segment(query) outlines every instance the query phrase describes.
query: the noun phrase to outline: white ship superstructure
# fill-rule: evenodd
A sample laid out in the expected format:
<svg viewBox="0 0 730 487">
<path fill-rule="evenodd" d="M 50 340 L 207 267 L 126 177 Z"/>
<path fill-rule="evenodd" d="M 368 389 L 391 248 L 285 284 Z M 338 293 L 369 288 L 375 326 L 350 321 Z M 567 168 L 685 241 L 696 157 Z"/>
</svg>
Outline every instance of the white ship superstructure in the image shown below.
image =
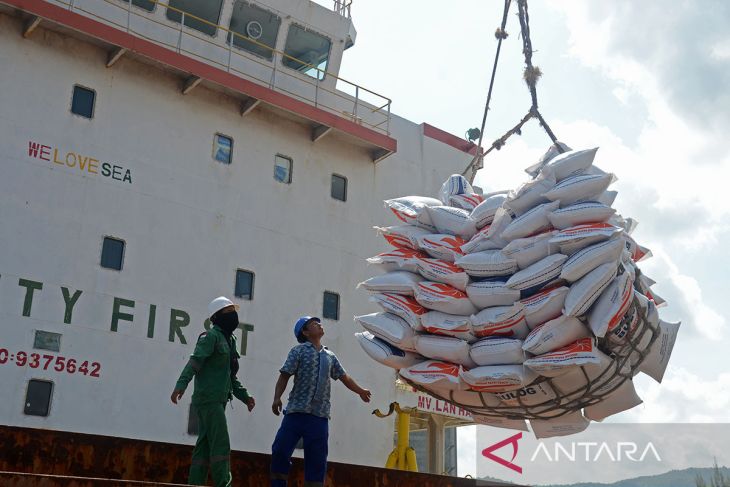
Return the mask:
<svg viewBox="0 0 730 487">
<path fill-rule="evenodd" d="M 427 124 L 413 123 L 390 113 L 390 99 L 337 77 L 343 54 L 357 38 L 347 4 L 335 1 L 335 11 L 305 0 L 269 0 L 265 2 L 169 0 L 169 5 L 150 0 L 0 0 L 0 382 L 4 392 L 0 407 L 1 424 L 190 444 L 196 438 L 188 432 L 190 389 L 181 406 L 172 406 L 168 396 L 205 323 L 206 304 L 214 297 L 228 294 L 240 307 L 241 380 L 259 403 L 252 415 L 238 402 L 228 414 L 233 449 L 267 453 L 280 419 L 269 412 L 277 372 L 294 341 L 291 326 L 300 314 L 324 315 L 326 342 L 353 377 L 373 391 L 374 404 L 379 408 L 396 399 L 393 379 L 364 355 L 353 336 L 352 316 L 374 310 L 356 284 L 370 275 L 364 259 L 386 249 L 371 226 L 397 220 L 387 214 L 381 200 L 408 194 L 434 194 L 447 175 L 464 170 L 475 146 Z M 393 445 L 393 422 L 372 417 L 372 408 L 337 384 L 333 389 L 330 460 L 381 466 Z"/>
</svg>

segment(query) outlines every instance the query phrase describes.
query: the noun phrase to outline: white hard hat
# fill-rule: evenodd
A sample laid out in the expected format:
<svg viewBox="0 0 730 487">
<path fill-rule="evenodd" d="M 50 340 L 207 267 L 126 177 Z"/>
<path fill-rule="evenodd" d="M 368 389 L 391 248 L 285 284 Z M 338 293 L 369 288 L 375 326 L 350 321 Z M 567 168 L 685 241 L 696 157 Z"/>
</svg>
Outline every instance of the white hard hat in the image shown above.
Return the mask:
<svg viewBox="0 0 730 487">
<path fill-rule="evenodd" d="M 223 296 L 214 299 L 208 306 L 208 313 L 209 317 L 211 317 L 220 310 L 229 306 L 234 306 L 237 311 L 239 309 L 239 305 L 234 304 L 231 300 Z"/>
</svg>

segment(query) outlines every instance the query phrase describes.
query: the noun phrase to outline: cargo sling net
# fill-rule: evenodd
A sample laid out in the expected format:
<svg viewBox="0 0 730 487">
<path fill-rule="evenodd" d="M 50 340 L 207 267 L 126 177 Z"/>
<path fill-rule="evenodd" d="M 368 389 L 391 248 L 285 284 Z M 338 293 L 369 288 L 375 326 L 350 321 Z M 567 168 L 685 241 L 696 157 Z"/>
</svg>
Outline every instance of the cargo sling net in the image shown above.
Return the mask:
<svg viewBox="0 0 730 487">
<path fill-rule="evenodd" d="M 386 272 L 360 283 L 383 312 L 354 317 L 365 331 L 355 334 L 364 351 L 376 361 L 398 371 L 398 380 L 422 392 L 470 411 L 478 423 L 526 430 L 527 419 L 538 438 L 569 434 L 584 430 L 591 420 L 599 421 L 640 404 L 632 378 L 641 371 L 661 383 L 680 325 L 660 321 L 657 308 L 665 302 L 650 289 L 654 282 L 642 273 L 637 263 L 650 256 L 649 250 L 639 245 L 631 235 L 637 222 L 620 216 L 612 206 L 618 192 L 608 190 L 616 178 L 593 164 L 597 149 L 572 150 L 557 139 L 539 111 L 536 86 L 541 70 L 533 65 L 527 0 L 517 0 L 525 67 L 524 77 L 532 99 L 528 113 L 485 151 L 481 146 L 493 86 L 511 0 L 505 0 L 501 27 L 495 33 L 498 43 L 475 157 L 461 175 L 451 175 L 437 197 L 407 196 L 384 201 L 397 220 L 398 225 L 375 228 L 393 248 L 367 260 Z M 525 170 L 532 178 L 515 190 L 477 194 L 471 184 L 486 155 L 500 148 L 531 119 L 536 118 L 553 143 L 539 161 Z"/>
</svg>

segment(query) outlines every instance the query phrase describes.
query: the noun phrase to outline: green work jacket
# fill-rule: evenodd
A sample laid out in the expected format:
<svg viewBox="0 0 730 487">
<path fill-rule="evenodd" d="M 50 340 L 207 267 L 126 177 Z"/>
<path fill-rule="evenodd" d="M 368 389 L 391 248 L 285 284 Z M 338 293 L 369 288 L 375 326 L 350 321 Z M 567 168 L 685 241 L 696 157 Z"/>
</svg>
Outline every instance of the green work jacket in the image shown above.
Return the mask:
<svg viewBox="0 0 730 487">
<path fill-rule="evenodd" d="M 225 403 L 234 396 L 245 403 L 250 397 L 247 391 L 237 379 L 231 376 L 230 363 L 231 347 L 237 358 L 241 358 L 236 348 L 236 338 L 232 334 L 229 343 L 222 331 L 214 325 L 210 330 L 200 335 L 194 351 L 176 383 L 176 389 L 185 390 L 191 380 L 195 378 L 192 399 L 193 405 L 212 403 Z"/>
</svg>

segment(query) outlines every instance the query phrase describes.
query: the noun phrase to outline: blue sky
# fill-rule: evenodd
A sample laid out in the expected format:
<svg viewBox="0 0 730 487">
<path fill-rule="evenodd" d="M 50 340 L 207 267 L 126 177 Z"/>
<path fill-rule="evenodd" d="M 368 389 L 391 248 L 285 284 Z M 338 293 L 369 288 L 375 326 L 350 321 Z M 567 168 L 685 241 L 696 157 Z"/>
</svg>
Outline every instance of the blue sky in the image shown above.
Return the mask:
<svg viewBox="0 0 730 487">
<path fill-rule="evenodd" d="M 658 283 L 654 289 L 670 303 L 659 311 L 664 320 L 682 320 L 683 324 L 669 369 L 661 386 L 642 376 L 635 385 L 645 404 L 614 418 L 620 421 L 661 422 L 703 422 L 730 421 L 730 367 L 725 357 L 730 346 L 727 274 L 730 270 L 730 196 L 730 146 L 726 135 L 730 127 L 730 5 L 726 0 L 687 0 L 672 2 L 657 0 L 530 0 L 533 61 L 545 73 L 537 86 L 541 110 L 559 138 L 574 148 L 600 147 L 595 164 L 618 175 L 616 206 L 621 214 L 636 218 L 640 223 L 633 237 L 653 251 L 654 257 L 639 266 Z M 503 1 L 467 0 L 440 2 L 433 0 L 353 0 L 352 14 L 358 33 L 356 45 L 346 52 L 340 75 L 393 99 L 393 112 L 417 123 L 426 122 L 458 135 L 480 124 L 496 42 L 493 34 L 501 19 Z M 488 143 L 516 123 L 529 107 L 529 95 L 521 78 L 523 63 L 514 1 L 492 104 L 485 132 Z M 522 169 L 532 164 L 550 143 L 547 138 L 532 122 L 522 135 L 487 159 L 475 182 L 488 191 L 513 188 L 526 179 Z M 473 429 L 461 433 L 460 474 L 473 472 L 469 448 L 475 441 Z"/>
</svg>

